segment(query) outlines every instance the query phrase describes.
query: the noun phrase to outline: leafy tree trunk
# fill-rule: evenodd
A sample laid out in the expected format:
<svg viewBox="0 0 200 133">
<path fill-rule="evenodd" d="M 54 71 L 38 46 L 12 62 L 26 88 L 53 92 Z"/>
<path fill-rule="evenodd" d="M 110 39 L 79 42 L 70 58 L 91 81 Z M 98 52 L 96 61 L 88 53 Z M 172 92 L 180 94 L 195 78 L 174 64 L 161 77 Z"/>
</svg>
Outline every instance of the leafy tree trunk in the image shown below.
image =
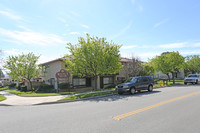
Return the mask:
<svg viewBox="0 0 200 133">
<path fill-rule="evenodd" d="M 33 91 L 32 86 L 32 82 L 29 78 L 28 80 L 30 84 L 31 90 L 32 91 Z"/>
<path fill-rule="evenodd" d="M 170 81 L 170 77 L 168 72 L 166 75 L 168 76 L 168 80 Z"/>
<path fill-rule="evenodd" d="M 97 90 L 97 76 L 94 77 L 95 83 L 94 91 L 95 90 Z"/>
<path fill-rule="evenodd" d="M 175 84 L 175 73 L 173 71 L 172 74 L 173 84 Z"/>
</svg>

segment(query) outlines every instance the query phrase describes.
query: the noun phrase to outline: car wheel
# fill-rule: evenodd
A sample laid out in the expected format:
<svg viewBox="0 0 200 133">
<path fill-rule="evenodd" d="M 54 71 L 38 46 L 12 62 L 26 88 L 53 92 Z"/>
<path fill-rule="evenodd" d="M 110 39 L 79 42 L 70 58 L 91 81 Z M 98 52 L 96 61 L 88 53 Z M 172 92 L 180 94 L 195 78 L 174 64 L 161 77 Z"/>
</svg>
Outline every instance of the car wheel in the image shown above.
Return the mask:
<svg viewBox="0 0 200 133">
<path fill-rule="evenodd" d="M 184 82 L 185 85 L 188 85 L 186 84 L 188 83 Z"/>
<path fill-rule="evenodd" d="M 153 91 L 153 86 L 151 85 L 149 85 L 148 90 L 149 92 Z"/>
<path fill-rule="evenodd" d="M 196 80 L 195 84 L 198 84 L 198 80 Z"/>
<path fill-rule="evenodd" d="M 135 94 L 136 92 L 135 88 L 132 87 L 130 90 L 131 95 L 132 94 Z"/>
</svg>

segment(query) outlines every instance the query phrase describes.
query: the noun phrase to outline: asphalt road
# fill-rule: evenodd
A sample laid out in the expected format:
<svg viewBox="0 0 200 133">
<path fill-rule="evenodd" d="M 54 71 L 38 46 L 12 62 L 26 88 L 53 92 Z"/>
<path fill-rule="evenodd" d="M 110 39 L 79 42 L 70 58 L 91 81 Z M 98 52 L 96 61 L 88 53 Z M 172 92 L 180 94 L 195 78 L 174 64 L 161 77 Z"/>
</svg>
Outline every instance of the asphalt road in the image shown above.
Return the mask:
<svg viewBox="0 0 200 133">
<path fill-rule="evenodd" d="M 90 100 L 77 102 L 46 105 L 24 106 L 0 106 L 0 133 L 200 133 L 200 85 L 188 85 L 186 86 L 169 87 L 156 89 L 152 92 L 143 92 L 133 95 L 129 95 L 129 94 L 113 96 Z"/>
</svg>

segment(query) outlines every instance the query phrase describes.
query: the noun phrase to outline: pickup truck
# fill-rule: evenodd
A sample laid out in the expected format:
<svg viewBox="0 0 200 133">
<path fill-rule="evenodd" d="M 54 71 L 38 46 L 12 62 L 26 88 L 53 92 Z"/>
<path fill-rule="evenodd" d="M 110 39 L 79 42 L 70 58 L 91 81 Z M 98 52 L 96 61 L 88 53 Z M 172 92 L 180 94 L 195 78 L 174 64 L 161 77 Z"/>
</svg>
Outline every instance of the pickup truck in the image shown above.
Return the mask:
<svg viewBox="0 0 200 133">
<path fill-rule="evenodd" d="M 189 76 L 184 79 L 184 84 L 187 85 L 188 83 L 197 84 L 200 82 L 200 74 L 189 74 L 191 75 L 187 75 Z"/>
</svg>

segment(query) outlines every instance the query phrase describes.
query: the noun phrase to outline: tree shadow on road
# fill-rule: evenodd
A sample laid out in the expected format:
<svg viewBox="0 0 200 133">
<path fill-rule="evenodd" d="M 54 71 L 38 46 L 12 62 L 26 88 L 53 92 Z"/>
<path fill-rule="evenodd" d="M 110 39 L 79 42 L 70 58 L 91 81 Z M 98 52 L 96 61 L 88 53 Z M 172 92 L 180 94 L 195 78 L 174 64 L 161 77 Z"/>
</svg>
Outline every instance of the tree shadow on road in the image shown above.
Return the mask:
<svg viewBox="0 0 200 133">
<path fill-rule="evenodd" d="M 146 95 L 151 95 L 162 92 L 160 91 L 156 90 L 151 92 L 145 91 L 137 92 L 136 94 L 132 95 L 130 93 L 126 93 L 122 95 L 118 95 L 118 94 L 110 96 L 101 97 L 99 98 L 83 100 L 86 101 L 97 102 L 106 101 L 111 102 L 112 101 L 116 101 L 124 99 L 124 100 L 128 100 L 128 98 L 133 97 L 142 97 Z"/>
</svg>

